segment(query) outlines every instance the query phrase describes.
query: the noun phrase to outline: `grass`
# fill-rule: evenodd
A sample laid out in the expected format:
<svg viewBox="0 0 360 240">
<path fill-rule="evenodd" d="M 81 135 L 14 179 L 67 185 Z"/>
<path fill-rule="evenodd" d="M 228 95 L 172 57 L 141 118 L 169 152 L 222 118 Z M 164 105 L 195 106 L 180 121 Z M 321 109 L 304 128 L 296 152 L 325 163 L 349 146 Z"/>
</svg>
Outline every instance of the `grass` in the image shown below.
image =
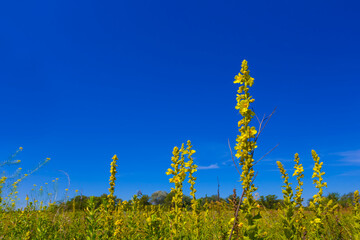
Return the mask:
<svg viewBox="0 0 360 240">
<path fill-rule="evenodd" d="M 257 189 L 254 184 L 256 177 L 253 155 L 257 147 L 257 140 L 272 114 L 266 119 L 258 120 L 259 125 L 258 129 L 251 125 L 255 116 L 250 106 L 254 100 L 249 93 L 254 81 L 249 74 L 247 62 L 243 61 L 241 72 L 235 78 L 235 83 L 240 83 L 236 108 L 242 117 L 239 122 L 239 133 L 236 142 L 234 163 L 238 170 L 242 186 L 242 192 L 239 197 L 234 189 L 234 195 L 228 199 L 217 199 L 217 201 L 204 201 L 196 198 L 195 184 L 197 167 L 192 156 L 195 152 L 189 140 L 186 145 L 182 144 L 181 148 L 174 147 L 171 167 L 166 172 L 174 186 L 171 191 L 169 204 L 148 205 L 141 194 L 136 195 L 129 201 L 119 201 L 114 194 L 116 183 L 116 163 L 118 159 L 116 155 L 112 158 L 109 183 L 109 194 L 101 197 L 89 197 L 78 196 L 61 203 L 54 201 L 49 191 L 44 198 L 26 197 L 26 207 L 16 208 L 18 197 L 17 187 L 19 183 L 41 167 L 49 158 L 28 174 L 20 175 L 20 169 L 13 178 L 4 176 L 0 180 L 0 239 L 158 239 L 360 239 L 360 215 L 359 192 L 354 191 L 353 202 L 344 208 L 333 200 L 323 196 L 323 189 L 327 187 L 322 170 L 323 164 L 315 151 L 311 151 L 314 162 L 313 177 L 315 187 L 319 190 L 307 206 L 303 206 L 302 189 L 303 170 L 299 155 L 295 154 L 294 174 L 287 173 L 282 164 L 277 162 L 281 176 L 284 180 L 282 202 L 275 202 L 272 197 L 272 204 L 264 204 L 264 198 L 257 198 L 255 193 Z M 183 184 L 186 179 L 190 184 L 190 199 L 188 204 L 184 203 Z M 13 159 L 21 149 L 0 167 L 21 162 Z M 297 185 L 293 190 L 290 180 L 291 175 L 296 177 Z M 41 188 L 38 193 L 44 193 Z"/>
</svg>

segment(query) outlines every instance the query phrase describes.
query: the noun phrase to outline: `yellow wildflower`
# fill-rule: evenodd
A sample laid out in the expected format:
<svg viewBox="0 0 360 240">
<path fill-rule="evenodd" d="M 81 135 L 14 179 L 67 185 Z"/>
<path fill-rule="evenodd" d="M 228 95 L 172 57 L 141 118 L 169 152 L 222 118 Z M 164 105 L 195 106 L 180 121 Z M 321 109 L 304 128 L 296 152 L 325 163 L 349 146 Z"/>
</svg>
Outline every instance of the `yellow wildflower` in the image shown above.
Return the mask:
<svg viewBox="0 0 360 240">
<path fill-rule="evenodd" d="M 320 218 L 315 218 L 314 221 L 314 223 L 318 223 L 316 224 L 320 223 L 321 223 L 321 222 Z"/>
</svg>

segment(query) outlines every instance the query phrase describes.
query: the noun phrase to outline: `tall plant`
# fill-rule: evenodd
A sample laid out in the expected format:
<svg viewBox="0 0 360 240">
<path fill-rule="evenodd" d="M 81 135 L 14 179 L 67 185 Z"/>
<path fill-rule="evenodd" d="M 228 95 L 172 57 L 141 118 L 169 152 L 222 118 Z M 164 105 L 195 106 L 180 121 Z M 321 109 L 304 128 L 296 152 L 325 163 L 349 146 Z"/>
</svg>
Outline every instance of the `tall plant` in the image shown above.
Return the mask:
<svg viewBox="0 0 360 240">
<path fill-rule="evenodd" d="M 241 71 L 235 77 L 234 83 L 240 85 L 237 96 L 237 104 L 235 108 L 237 109 L 242 117 L 238 124 L 240 134 L 236 138 L 236 144 L 235 148 L 236 152 L 235 156 L 239 159 L 239 164 L 242 170 L 240 178 L 242 184 L 244 200 L 243 201 L 242 211 L 247 222 L 244 228 L 244 236 L 251 239 L 257 239 L 262 238 L 259 233 L 259 230 L 257 222 L 261 217 L 260 212 L 257 207 L 257 204 L 253 196 L 253 192 L 257 190 L 253 182 L 255 177 L 255 173 L 253 168 L 254 164 L 254 151 L 257 146 L 256 139 L 257 131 L 255 127 L 251 125 L 251 121 L 255 114 L 249 105 L 255 101 L 249 93 L 249 89 L 253 86 L 254 80 L 249 74 L 250 73 L 246 59 L 242 63 Z"/>
</svg>

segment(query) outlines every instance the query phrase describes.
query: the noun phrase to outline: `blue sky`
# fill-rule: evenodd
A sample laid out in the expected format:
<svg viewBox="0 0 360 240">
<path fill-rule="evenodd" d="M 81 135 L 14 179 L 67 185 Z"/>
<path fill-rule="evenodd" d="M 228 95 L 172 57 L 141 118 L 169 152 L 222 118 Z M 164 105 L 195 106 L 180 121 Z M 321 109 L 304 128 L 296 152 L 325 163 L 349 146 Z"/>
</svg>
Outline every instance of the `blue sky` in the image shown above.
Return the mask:
<svg viewBox="0 0 360 240">
<path fill-rule="evenodd" d="M 257 159 L 279 143 L 279 147 L 254 167 L 258 173 L 256 183 L 260 195 L 274 194 L 281 196 L 281 179 L 275 162 L 279 160 L 291 171 L 293 155 L 298 152 L 305 169 L 305 199 L 316 193 L 311 179 L 313 163 L 310 150 L 315 148 L 324 163 L 325 177 L 329 187 L 325 192 L 347 193 L 360 188 L 359 99 L 360 55 L 359 4 L 355 1 L 130 1 L 11 1 L 1 3 L 0 10 L 1 29 L 0 34 L 0 132 L 0 157 L 4 160 L 20 146 L 25 149 L 19 156 L 24 174 L 48 156 L 52 161 L 22 183 L 20 190 L 22 198 L 35 183 L 39 186 L 59 177 L 59 192 L 68 187 L 67 173 L 70 178 L 70 194 L 77 189 L 84 195 L 99 195 L 107 192 L 111 157 L 115 154 L 119 156 L 116 195 L 127 200 L 140 189 L 146 195 L 158 190 L 170 191 L 171 186 L 165 173 L 171 162 L 172 148 L 190 139 L 196 151 L 195 161 L 201 168 L 197 173 L 198 196 L 217 194 L 217 177 L 219 177 L 222 197 L 230 195 L 233 188 L 240 188 L 239 177 L 231 162 L 227 139 L 234 146 L 240 114 L 235 110 L 237 86 L 233 82 L 233 77 L 239 72 L 243 58 L 248 61 L 255 83 L 251 91 L 255 99 L 254 108 L 258 115 L 269 114 L 277 106 L 276 112 L 260 138 Z M 11 174 L 14 168 L 4 168 L 7 174 Z"/>
</svg>

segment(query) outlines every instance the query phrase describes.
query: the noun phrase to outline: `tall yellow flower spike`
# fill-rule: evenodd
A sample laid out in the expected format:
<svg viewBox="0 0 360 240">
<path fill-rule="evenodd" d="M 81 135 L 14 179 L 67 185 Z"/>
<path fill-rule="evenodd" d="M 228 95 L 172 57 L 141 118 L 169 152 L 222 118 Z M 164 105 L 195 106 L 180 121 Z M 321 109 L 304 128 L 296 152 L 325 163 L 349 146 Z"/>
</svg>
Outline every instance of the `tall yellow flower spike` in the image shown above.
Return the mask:
<svg viewBox="0 0 360 240">
<path fill-rule="evenodd" d="M 114 155 L 112 158 L 110 173 L 111 173 L 109 181 L 110 183 L 109 193 L 108 197 L 109 209 L 111 211 L 115 209 L 115 199 L 114 195 L 115 189 L 115 182 L 116 178 L 115 176 L 117 171 L 116 170 L 117 165 L 116 164 L 118 159 L 117 155 Z"/>
<path fill-rule="evenodd" d="M 250 77 L 246 59 L 242 63 L 242 68 L 239 74 L 235 76 L 235 80 L 234 83 L 240 83 L 241 85 L 239 88 L 237 96 L 237 104 L 235 109 L 239 110 L 239 112 L 243 118 L 238 122 L 238 124 L 240 135 L 238 135 L 236 139 L 237 143 L 235 147 L 236 153 L 236 157 L 240 159 L 240 165 L 247 165 L 248 167 L 252 166 L 253 159 L 252 158 L 252 151 L 257 147 L 255 141 L 252 141 L 255 136 L 257 132 L 255 128 L 249 126 L 251 120 L 255 114 L 250 108 L 249 110 L 250 104 L 255 101 L 249 93 L 249 87 L 253 86 L 254 78 Z M 243 187 L 245 187 L 244 185 L 248 185 L 249 179 L 250 176 L 246 173 L 245 173 L 242 180 L 243 181 Z M 247 171 L 248 173 L 251 171 Z M 244 163 L 247 162 L 247 164 Z"/>
<path fill-rule="evenodd" d="M 297 230 L 295 225 L 294 216 L 294 212 L 296 204 L 293 198 L 293 191 L 291 185 L 289 181 L 289 176 L 286 172 L 285 168 L 284 167 L 280 161 L 276 161 L 277 164 L 281 174 L 282 174 L 283 182 L 284 184 L 282 189 L 284 202 L 283 203 L 283 208 L 282 213 L 283 211 L 282 219 L 281 224 L 282 222 L 283 234 L 285 235 L 286 239 L 292 239 L 297 234 Z"/>
<path fill-rule="evenodd" d="M 235 156 L 239 159 L 239 163 L 242 168 L 241 180 L 243 187 L 243 189 L 247 189 L 248 194 L 245 194 L 246 197 L 250 197 L 251 193 L 257 189 L 251 183 L 254 176 L 253 164 L 254 162 L 253 156 L 253 152 L 256 147 L 255 135 L 257 132 L 255 128 L 249 126 L 251 120 L 255 114 L 250 108 L 249 110 L 250 104 L 255 101 L 249 93 L 249 88 L 254 84 L 254 79 L 250 77 L 247 62 L 245 59 L 242 63 L 242 68 L 240 72 L 235 77 L 234 83 L 239 83 L 240 85 L 237 96 L 237 104 L 235 108 L 238 110 L 242 117 L 238 124 L 240 135 L 238 135 L 236 141 L 237 143 L 235 147 L 236 152 Z"/>
<path fill-rule="evenodd" d="M 173 177 L 169 179 L 170 183 L 174 183 L 176 188 L 171 188 L 171 190 L 174 194 L 172 201 L 173 205 L 171 208 L 169 216 L 170 217 L 170 221 L 173 227 L 171 230 L 171 237 L 177 237 L 180 227 L 182 223 L 182 208 L 183 192 L 182 188 L 183 182 L 186 176 L 186 172 L 184 160 L 184 145 L 183 143 L 181 149 L 175 146 L 173 150 L 173 156 L 171 157 L 172 165 L 173 169 L 169 168 L 166 173 L 168 175 L 173 175 Z"/>
<path fill-rule="evenodd" d="M 237 142 L 235 148 L 236 152 L 235 156 L 239 159 L 239 164 L 242 168 L 240 179 L 244 193 L 243 206 L 242 211 L 243 211 L 248 222 L 248 226 L 246 226 L 244 235 L 252 239 L 257 235 L 259 230 L 255 220 L 261 218 L 259 210 L 256 207 L 256 202 L 252 194 L 257 189 L 253 183 L 255 173 L 253 169 L 254 161 L 253 156 L 255 148 L 257 147 L 256 142 L 256 137 L 257 131 L 254 126 L 250 126 L 250 122 L 255 114 L 250 108 L 250 104 L 255 101 L 249 93 L 249 88 L 254 84 L 254 79 L 248 74 L 250 73 L 246 59 L 242 63 L 241 71 L 235 77 L 234 84 L 240 84 L 236 98 L 237 102 L 235 109 L 239 110 L 242 117 L 238 124 L 240 135 L 237 136 L 236 141 Z M 256 218 L 253 214 L 254 208 L 257 213 Z"/>
<path fill-rule="evenodd" d="M 187 148 L 184 153 L 188 155 L 188 162 L 185 163 L 186 170 L 189 174 L 189 178 L 188 183 L 190 183 L 190 190 L 191 190 L 190 194 L 192 197 L 192 202 L 195 201 L 195 196 L 196 190 L 194 187 L 196 179 L 197 178 L 192 175 L 197 171 L 197 165 L 195 165 L 193 160 L 192 156 L 196 151 L 192 149 L 191 141 L 189 139 L 187 142 Z"/>
<path fill-rule="evenodd" d="M 298 180 L 298 185 L 296 188 L 296 193 L 294 199 L 298 207 L 302 208 L 302 203 L 303 199 L 302 196 L 303 188 L 302 190 L 303 181 L 300 180 L 304 177 L 303 171 L 304 173 L 304 170 L 302 164 L 300 164 L 300 160 L 299 155 L 297 152 L 294 159 L 295 163 L 294 169 L 295 169 L 293 176 L 296 176 L 297 182 Z"/>
<path fill-rule="evenodd" d="M 315 151 L 316 150 L 312 150 L 312 156 L 314 160 L 315 164 L 315 165 L 313 169 L 314 172 L 313 173 L 312 178 L 316 178 L 313 181 L 313 183 L 317 186 L 314 186 L 318 189 L 318 193 L 315 195 L 314 196 L 314 203 L 319 203 L 320 205 L 323 199 L 323 188 L 326 187 L 327 187 L 327 183 L 323 181 L 323 177 L 322 177 L 325 173 L 326 172 L 321 172 L 323 164 L 323 162 L 320 162 L 320 159 L 318 155 Z"/>
</svg>

